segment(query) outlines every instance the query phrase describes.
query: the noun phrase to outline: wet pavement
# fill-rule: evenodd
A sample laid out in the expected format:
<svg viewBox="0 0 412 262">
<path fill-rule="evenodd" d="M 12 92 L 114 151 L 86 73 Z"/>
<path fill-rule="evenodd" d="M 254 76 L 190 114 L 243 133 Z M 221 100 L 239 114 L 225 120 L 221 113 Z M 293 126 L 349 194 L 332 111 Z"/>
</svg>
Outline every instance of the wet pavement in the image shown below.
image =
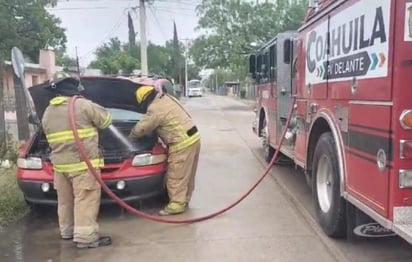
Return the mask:
<svg viewBox="0 0 412 262">
<path fill-rule="evenodd" d="M 31 213 L 17 225 L 6 229 L 0 229 L 0 261 L 52 261 L 180 261 L 309 261 L 357 261 L 346 255 L 351 249 L 342 247 L 322 235 L 295 200 L 285 193 L 286 189 L 269 176 L 246 200 L 227 213 L 208 221 L 187 225 L 172 225 L 155 223 L 126 213 L 116 207 L 106 207 L 102 209 L 99 220 L 102 234 L 112 235 L 113 246 L 89 250 L 76 250 L 70 241 L 63 241 L 59 239 L 57 220 L 54 209 L 42 214 Z M 251 131 L 252 112 L 249 106 L 229 98 L 206 95 L 205 97 L 188 99 L 185 104 L 194 117 L 202 136 L 202 147 L 195 192 L 188 213 L 179 217 L 195 217 L 208 214 L 224 207 L 238 198 L 258 179 L 264 169 L 259 153 L 261 146 L 259 140 Z M 148 202 L 143 208 L 150 213 L 156 212 L 156 205 Z M 292 169 L 283 169 L 282 173 L 295 175 Z M 375 261 L 384 261 L 375 256 Z"/>
</svg>

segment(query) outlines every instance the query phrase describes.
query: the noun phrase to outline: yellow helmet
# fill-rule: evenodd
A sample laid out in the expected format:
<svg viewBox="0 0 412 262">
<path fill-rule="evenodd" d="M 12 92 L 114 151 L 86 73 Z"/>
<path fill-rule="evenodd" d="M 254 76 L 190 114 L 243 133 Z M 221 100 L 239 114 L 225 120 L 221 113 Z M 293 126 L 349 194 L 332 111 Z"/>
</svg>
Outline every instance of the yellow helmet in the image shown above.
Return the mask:
<svg viewBox="0 0 412 262">
<path fill-rule="evenodd" d="M 152 86 L 142 86 L 138 88 L 135 94 L 136 94 L 136 97 L 137 101 L 139 104 L 143 102 L 146 98 L 154 89 L 154 87 Z"/>
</svg>

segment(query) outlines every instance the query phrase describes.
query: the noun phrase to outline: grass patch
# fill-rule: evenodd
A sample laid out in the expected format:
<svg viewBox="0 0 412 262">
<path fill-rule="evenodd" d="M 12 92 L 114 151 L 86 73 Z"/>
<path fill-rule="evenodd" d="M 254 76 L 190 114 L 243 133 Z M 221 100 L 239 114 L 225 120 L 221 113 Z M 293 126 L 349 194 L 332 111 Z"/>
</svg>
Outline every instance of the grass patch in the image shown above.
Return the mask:
<svg viewBox="0 0 412 262">
<path fill-rule="evenodd" d="M 23 195 L 19 188 L 17 184 L 16 171 L 14 167 L 10 169 L 0 169 L 0 225 L 6 225 L 12 223 L 21 218 L 27 209 L 28 208 Z"/>
</svg>

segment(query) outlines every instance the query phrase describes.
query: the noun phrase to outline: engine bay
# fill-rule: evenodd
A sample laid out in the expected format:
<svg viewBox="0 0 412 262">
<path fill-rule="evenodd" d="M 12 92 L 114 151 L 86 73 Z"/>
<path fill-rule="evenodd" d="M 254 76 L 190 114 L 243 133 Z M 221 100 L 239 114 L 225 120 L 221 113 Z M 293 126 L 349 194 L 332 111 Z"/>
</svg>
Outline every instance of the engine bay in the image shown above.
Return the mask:
<svg viewBox="0 0 412 262">
<path fill-rule="evenodd" d="M 155 134 L 149 137 L 145 137 L 141 139 L 137 140 L 132 143 L 136 151 L 132 152 L 108 129 L 103 130 L 98 130 L 99 136 L 99 148 L 101 153 L 104 158 L 106 163 L 118 163 L 132 157 L 136 154 L 151 151 L 158 140 L 157 136 Z M 36 157 L 40 158 L 44 161 L 50 162 L 50 157 L 51 149 L 43 132 L 39 130 L 34 140 L 28 151 L 28 155 L 32 157 Z M 124 122 L 114 122 L 113 124 L 126 138 L 134 126 L 136 122 L 129 121 Z"/>
</svg>

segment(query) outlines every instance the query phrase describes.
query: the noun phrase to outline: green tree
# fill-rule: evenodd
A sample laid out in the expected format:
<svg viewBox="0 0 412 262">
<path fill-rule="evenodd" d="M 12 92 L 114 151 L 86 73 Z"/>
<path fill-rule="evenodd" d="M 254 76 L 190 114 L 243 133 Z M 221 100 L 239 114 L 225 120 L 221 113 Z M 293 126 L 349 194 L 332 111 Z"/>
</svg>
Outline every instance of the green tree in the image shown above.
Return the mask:
<svg viewBox="0 0 412 262">
<path fill-rule="evenodd" d="M 43 48 L 47 46 L 64 51 L 66 42 L 65 30 L 60 27 L 60 20 L 47 12 L 46 7 L 56 3 L 51 0 L 0 0 L 0 96 L 0 146 L 4 146 L 6 134 L 4 120 L 3 93 L 2 81 L 3 71 L 3 61 L 11 59 L 11 50 L 13 46 L 17 46 L 22 50 L 28 61 L 33 62 L 38 62 L 39 49 Z M 27 117 L 23 93 L 18 89 L 18 85 L 15 85 L 17 110 L 17 115 L 19 130 L 27 130 L 27 132 L 21 132 L 20 140 L 26 138 L 28 134 Z"/>
<path fill-rule="evenodd" d="M 73 58 L 67 55 L 68 54 L 63 54 L 58 52 L 56 55 L 56 64 L 61 66 L 65 68 L 72 68 L 77 67 L 77 62 L 76 58 Z"/>
<path fill-rule="evenodd" d="M 307 0 L 292 0 L 260 1 L 257 3 L 250 1 L 226 0 L 202 0 L 197 9 L 198 16 L 200 17 L 197 28 L 209 32 L 195 39 L 190 49 L 191 56 L 198 67 L 216 68 L 218 65 L 222 68 L 229 68 L 234 72 L 245 74 L 246 56 L 252 49 L 251 43 L 261 44 L 272 38 L 278 33 L 285 30 L 297 29 L 303 20 L 307 5 Z"/>
<path fill-rule="evenodd" d="M 134 27 L 132 18 L 129 11 L 128 16 L 128 27 L 129 33 L 128 31 L 129 43 L 129 47 L 132 47 L 136 45 L 136 35 Z"/>
<path fill-rule="evenodd" d="M 140 60 L 136 57 L 140 57 L 140 48 L 139 43 L 131 47 L 127 44 L 122 43 L 118 38 L 114 38 L 104 44 L 95 51 L 96 59 L 90 63 L 89 67 L 100 69 L 105 74 L 118 74 L 121 70 L 123 74 L 130 74 L 135 69 L 140 69 Z M 184 49 L 182 43 L 178 41 L 178 47 L 177 49 L 175 40 L 169 40 L 162 46 L 149 43 L 147 48 L 148 54 L 149 73 L 171 77 L 176 81 L 180 80 L 176 78 L 178 72 L 177 69 L 180 69 L 180 75 L 183 69 L 181 64 L 183 60 L 182 50 Z M 197 75 L 200 70 L 193 65 L 187 68 L 191 75 Z M 176 50 L 180 50 L 177 55 Z"/>
<path fill-rule="evenodd" d="M 124 74 L 131 74 L 133 70 L 139 67 L 140 63 L 138 59 L 134 57 L 130 54 L 129 49 L 130 48 L 128 44 L 122 44 L 118 38 L 112 38 L 109 42 L 104 44 L 95 51 L 96 59 L 88 66 L 99 69 L 105 74 L 118 74 L 120 71 Z"/>
<path fill-rule="evenodd" d="M 10 51 L 13 46 L 18 46 L 32 62 L 38 62 L 38 57 L 39 49 L 43 48 L 47 45 L 56 49 L 60 49 L 64 50 L 66 42 L 65 30 L 60 27 L 61 20 L 47 12 L 46 7 L 52 4 L 52 0 L 0 0 L 0 26 L 1 30 L 0 45 L 0 62 L 10 58 Z"/>
<path fill-rule="evenodd" d="M 172 75 L 178 84 L 182 82 L 181 72 L 182 74 L 182 63 L 183 59 L 181 49 L 182 51 L 181 44 L 179 41 L 177 31 L 176 24 L 177 23 L 173 22 L 173 32 L 172 53 L 172 58 L 173 70 Z M 166 43 L 166 48 L 168 47 L 168 43 Z"/>
</svg>

